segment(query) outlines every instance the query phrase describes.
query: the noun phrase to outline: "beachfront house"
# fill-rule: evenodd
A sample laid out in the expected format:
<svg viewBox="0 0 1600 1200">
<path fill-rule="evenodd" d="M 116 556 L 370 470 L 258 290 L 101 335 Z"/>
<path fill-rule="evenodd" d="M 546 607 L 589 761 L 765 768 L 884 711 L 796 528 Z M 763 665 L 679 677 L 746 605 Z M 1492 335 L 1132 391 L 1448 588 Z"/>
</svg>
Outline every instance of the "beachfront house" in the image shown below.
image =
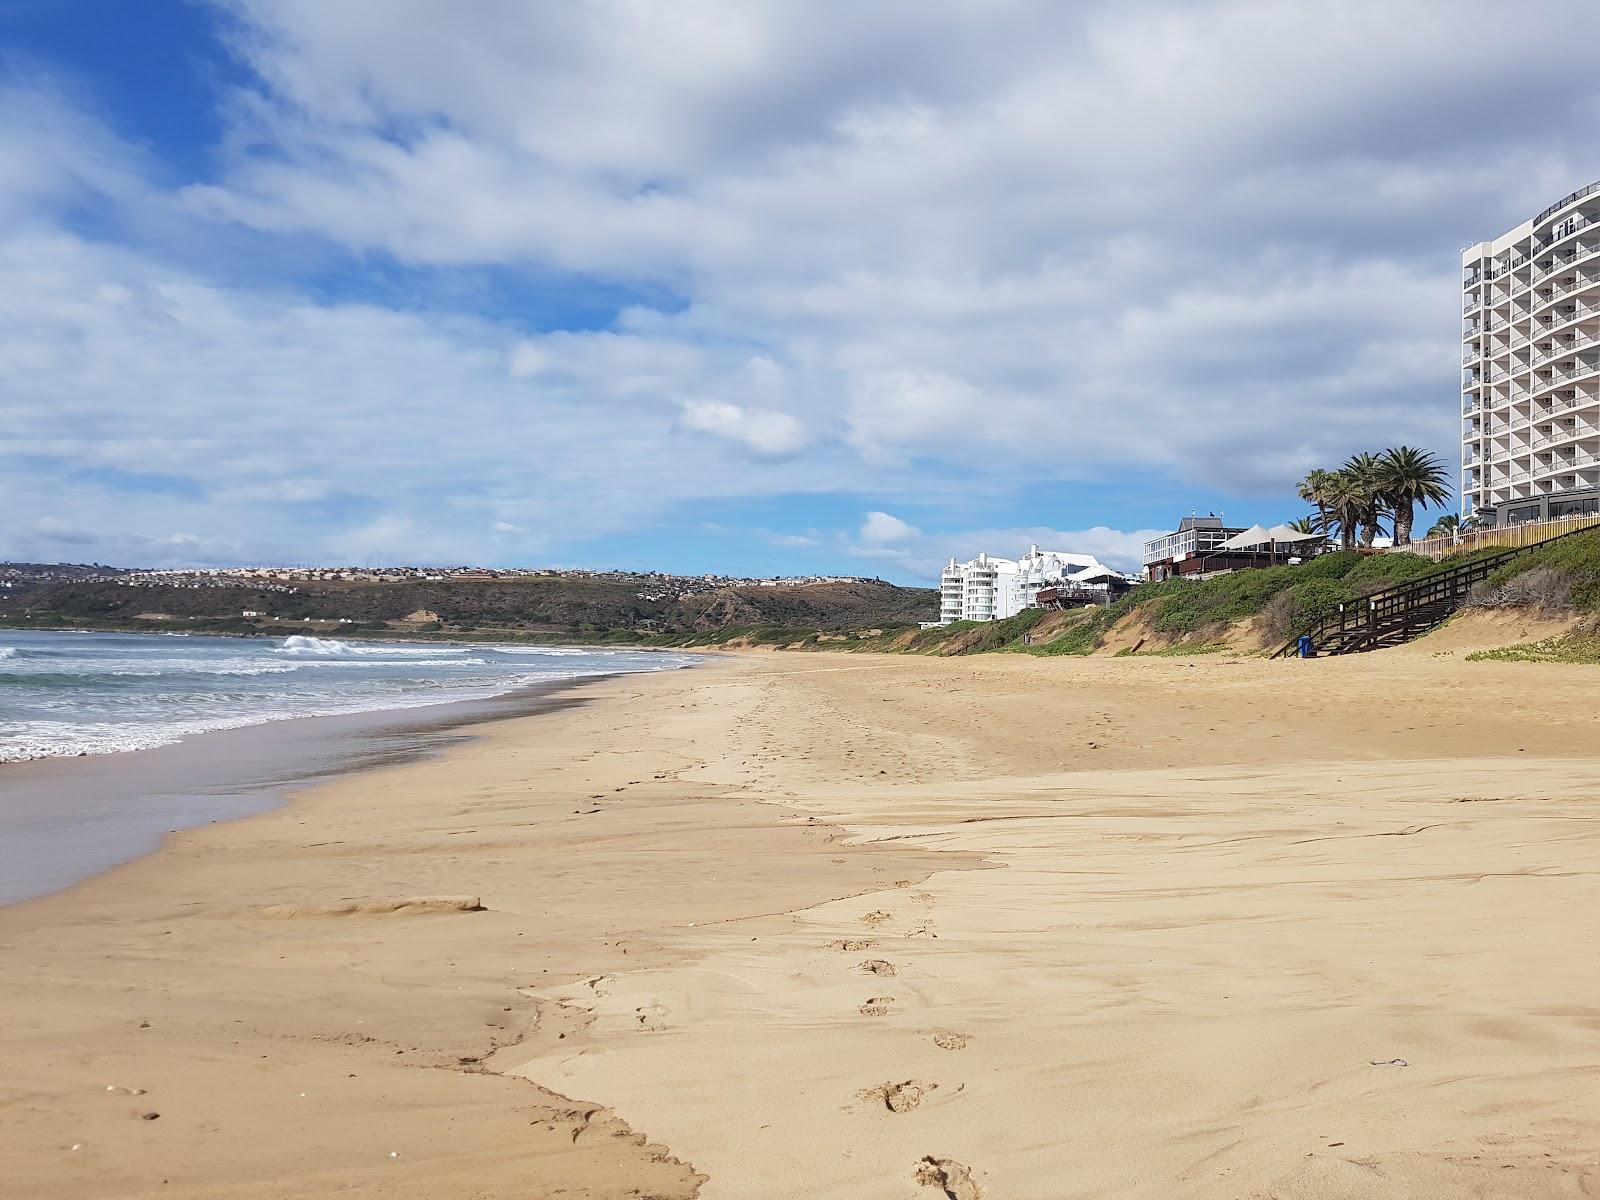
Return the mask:
<svg viewBox="0 0 1600 1200">
<path fill-rule="evenodd" d="M 998 558 L 982 553 L 972 560 L 959 564 L 953 557 L 941 573 L 941 606 L 938 624 L 947 625 L 955 621 L 988 621 L 1004 619 L 1031 607 L 1063 607 L 1083 603 L 1107 603 L 1132 585 L 1132 580 L 1088 555 L 1062 551 L 1045 551 L 1035 545 L 1017 560 Z"/>
<path fill-rule="evenodd" d="M 1303 533 L 1288 526 L 1236 528 L 1224 526 L 1220 516 L 1184 517 L 1175 532 L 1144 543 L 1143 570 L 1145 581 L 1156 582 L 1176 577 L 1200 579 L 1237 570 L 1300 562 L 1325 550 L 1328 544 L 1325 535 Z"/>
</svg>

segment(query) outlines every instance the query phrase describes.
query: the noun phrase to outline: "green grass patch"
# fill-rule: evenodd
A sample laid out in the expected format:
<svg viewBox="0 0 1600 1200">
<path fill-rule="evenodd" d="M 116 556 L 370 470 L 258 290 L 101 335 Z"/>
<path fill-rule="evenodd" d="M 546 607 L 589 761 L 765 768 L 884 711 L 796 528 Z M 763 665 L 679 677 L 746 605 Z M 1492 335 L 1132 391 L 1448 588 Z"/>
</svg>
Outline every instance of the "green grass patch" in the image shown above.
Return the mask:
<svg viewBox="0 0 1600 1200">
<path fill-rule="evenodd" d="M 1574 633 L 1506 647 L 1477 651 L 1466 656 L 1468 661 L 1529 662 L 1538 663 L 1564 663 L 1586 665 L 1600 665 L 1600 633 Z"/>
<path fill-rule="evenodd" d="M 1184 657 L 1206 655 L 1226 652 L 1229 648 L 1225 643 L 1207 642 L 1181 642 L 1174 645 L 1145 650 L 1134 647 L 1126 647 L 1116 652 L 1115 657 Z"/>
</svg>

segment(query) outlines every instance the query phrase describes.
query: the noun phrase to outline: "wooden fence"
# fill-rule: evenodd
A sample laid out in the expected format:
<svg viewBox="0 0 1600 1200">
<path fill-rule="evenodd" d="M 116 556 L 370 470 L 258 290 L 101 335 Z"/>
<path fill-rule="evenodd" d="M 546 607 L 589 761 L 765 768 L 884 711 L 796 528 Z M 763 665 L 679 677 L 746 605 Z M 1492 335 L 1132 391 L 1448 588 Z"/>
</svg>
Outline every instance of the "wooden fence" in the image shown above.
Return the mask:
<svg viewBox="0 0 1600 1200">
<path fill-rule="evenodd" d="M 1543 521 L 1527 522 L 1492 528 L 1467 531 L 1451 537 L 1439 537 L 1416 540 L 1407 545 L 1389 549 L 1425 555 L 1437 561 L 1458 554 L 1491 547 L 1517 548 L 1592 526 L 1600 526 L 1600 514 L 1586 514 Z"/>
</svg>

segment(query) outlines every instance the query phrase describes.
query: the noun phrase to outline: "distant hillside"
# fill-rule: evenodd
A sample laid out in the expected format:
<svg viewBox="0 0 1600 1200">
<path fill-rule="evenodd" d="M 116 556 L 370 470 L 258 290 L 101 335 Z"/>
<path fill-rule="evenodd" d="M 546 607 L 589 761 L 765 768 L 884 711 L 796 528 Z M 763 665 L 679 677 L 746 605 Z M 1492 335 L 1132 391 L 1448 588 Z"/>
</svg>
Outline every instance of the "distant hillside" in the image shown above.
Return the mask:
<svg viewBox="0 0 1600 1200">
<path fill-rule="evenodd" d="M 0 611 L 7 623 L 112 628 L 190 628 L 221 632 L 281 632 L 286 624 L 344 627 L 348 632 L 471 633 L 621 640 L 697 636 L 750 627 L 781 627 L 802 632 L 907 626 L 936 616 L 939 596 L 934 589 L 904 588 L 877 581 L 823 582 L 788 587 L 728 586 L 677 597 L 641 590 L 637 583 L 618 579 L 528 577 L 497 581 L 306 582 L 295 586 L 226 586 L 73 579 L 29 590 L 19 606 L 0 596 Z"/>
<path fill-rule="evenodd" d="M 7 602 L 61 583 L 124 574 L 120 569 L 87 564 L 44 564 L 9 562 L 0 562 L 0 610 L 4 610 Z"/>
</svg>

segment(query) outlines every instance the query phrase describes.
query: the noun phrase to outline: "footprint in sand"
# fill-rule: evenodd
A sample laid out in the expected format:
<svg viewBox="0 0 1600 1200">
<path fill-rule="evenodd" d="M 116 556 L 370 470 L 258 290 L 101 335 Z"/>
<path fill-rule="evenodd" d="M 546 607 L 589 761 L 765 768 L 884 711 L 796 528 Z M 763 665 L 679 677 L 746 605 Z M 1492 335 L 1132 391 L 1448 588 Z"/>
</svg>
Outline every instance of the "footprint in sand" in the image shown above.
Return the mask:
<svg viewBox="0 0 1600 1200">
<path fill-rule="evenodd" d="M 868 949 L 873 945 L 872 941 L 857 939 L 846 939 L 830 943 L 829 948 L 850 952 L 855 952 Z"/>
<path fill-rule="evenodd" d="M 663 1028 L 668 1014 L 668 1009 L 657 1003 L 635 1008 L 636 1020 L 641 1029 L 657 1030 Z"/>
<path fill-rule="evenodd" d="M 860 923 L 873 928 L 892 920 L 892 913 L 882 910 L 875 910 L 862 915 L 859 919 Z"/>
<path fill-rule="evenodd" d="M 952 1159 L 937 1158 L 931 1155 L 925 1157 L 919 1162 L 915 1175 L 916 1182 L 923 1187 L 939 1187 L 948 1200 L 982 1200 L 982 1192 L 972 1177 L 970 1168 Z"/>
<path fill-rule="evenodd" d="M 900 1113 L 908 1112 L 918 1107 L 927 1094 L 937 1089 L 938 1083 L 915 1080 L 907 1080 L 902 1082 L 888 1082 L 859 1093 L 863 1099 L 880 1102 L 891 1112 Z"/>
<path fill-rule="evenodd" d="M 941 1049 L 955 1051 L 965 1049 L 971 1041 L 969 1035 L 957 1032 L 945 1030 L 937 1030 L 932 1036 L 933 1043 Z"/>
<path fill-rule="evenodd" d="M 872 959 L 859 963 L 859 969 L 866 973 L 884 977 L 896 976 L 897 971 L 894 965 L 884 960 Z"/>
<path fill-rule="evenodd" d="M 866 1016 L 879 1016 L 886 1015 L 890 1010 L 894 1000 L 893 996 L 872 997 L 859 1007 L 859 1012 Z"/>
</svg>

